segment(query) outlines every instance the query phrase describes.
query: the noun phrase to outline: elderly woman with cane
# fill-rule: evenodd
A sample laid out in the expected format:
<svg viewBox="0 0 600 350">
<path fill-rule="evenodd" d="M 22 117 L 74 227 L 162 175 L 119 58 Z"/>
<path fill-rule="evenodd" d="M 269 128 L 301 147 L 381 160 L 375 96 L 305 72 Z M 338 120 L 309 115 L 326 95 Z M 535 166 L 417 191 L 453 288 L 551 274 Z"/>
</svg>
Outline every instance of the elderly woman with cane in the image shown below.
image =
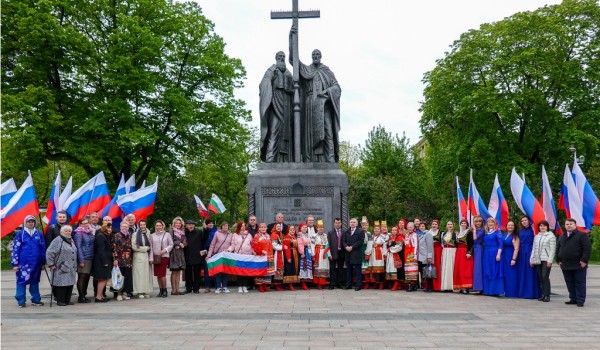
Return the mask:
<svg viewBox="0 0 600 350">
<path fill-rule="evenodd" d="M 59 306 L 73 305 L 74 303 L 70 301 L 77 274 L 77 249 L 71 235 L 73 231 L 71 225 L 65 225 L 61 227 L 59 236 L 53 239 L 46 252 L 46 260 L 49 267 L 52 271 L 51 284 L 53 293 L 56 298 L 57 304 Z"/>
</svg>

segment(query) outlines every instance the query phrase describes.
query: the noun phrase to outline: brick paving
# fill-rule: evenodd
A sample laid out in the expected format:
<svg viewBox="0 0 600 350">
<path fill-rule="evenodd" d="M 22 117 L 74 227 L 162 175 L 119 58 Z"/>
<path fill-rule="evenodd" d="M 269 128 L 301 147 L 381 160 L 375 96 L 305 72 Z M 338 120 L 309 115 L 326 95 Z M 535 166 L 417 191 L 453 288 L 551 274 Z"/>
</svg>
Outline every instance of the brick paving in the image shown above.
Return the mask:
<svg viewBox="0 0 600 350">
<path fill-rule="evenodd" d="M 544 349 L 600 349 L 600 266 L 591 266 L 588 273 L 587 301 L 583 308 L 565 305 L 568 295 L 559 268 L 554 268 L 551 275 L 553 292 L 551 303 L 527 300 L 449 293 L 432 293 L 379 290 L 319 290 L 284 292 L 238 294 L 235 287 L 230 294 L 194 294 L 164 298 L 139 299 L 101 304 L 76 304 L 72 306 L 50 308 L 48 298 L 44 298 L 45 307 L 34 307 L 18 308 L 14 299 L 15 277 L 11 271 L 1 271 L 2 347 L 8 349 L 127 349 L 326 349 L 463 349 L 467 348 Z M 44 276 L 40 287 L 42 294 L 49 294 L 49 285 Z"/>
</svg>

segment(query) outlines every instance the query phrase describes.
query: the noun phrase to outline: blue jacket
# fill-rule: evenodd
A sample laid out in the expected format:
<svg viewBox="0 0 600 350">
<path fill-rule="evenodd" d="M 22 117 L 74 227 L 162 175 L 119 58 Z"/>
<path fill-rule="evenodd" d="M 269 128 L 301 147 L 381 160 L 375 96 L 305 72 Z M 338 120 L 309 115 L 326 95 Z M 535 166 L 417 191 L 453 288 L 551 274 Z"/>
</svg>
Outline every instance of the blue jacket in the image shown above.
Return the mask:
<svg viewBox="0 0 600 350">
<path fill-rule="evenodd" d="M 206 238 L 204 242 L 204 249 L 207 250 L 209 249 L 215 234 L 218 230 L 219 229 L 215 226 L 211 229 L 205 228 L 204 231 L 204 235 Z"/>
<path fill-rule="evenodd" d="M 94 254 L 94 241 L 95 237 L 93 234 L 89 234 L 82 232 L 74 232 L 73 237 L 77 250 L 77 262 L 78 264 L 82 263 L 86 260 L 93 260 Z"/>
<path fill-rule="evenodd" d="M 16 273 L 17 283 L 21 285 L 32 284 L 38 284 L 40 280 L 42 266 L 45 264 L 45 252 L 46 248 L 44 236 L 36 228 L 31 236 L 24 228 L 16 234 L 13 241 L 13 249 L 11 255 L 11 265 L 14 267 L 19 267 L 19 271 Z"/>
</svg>

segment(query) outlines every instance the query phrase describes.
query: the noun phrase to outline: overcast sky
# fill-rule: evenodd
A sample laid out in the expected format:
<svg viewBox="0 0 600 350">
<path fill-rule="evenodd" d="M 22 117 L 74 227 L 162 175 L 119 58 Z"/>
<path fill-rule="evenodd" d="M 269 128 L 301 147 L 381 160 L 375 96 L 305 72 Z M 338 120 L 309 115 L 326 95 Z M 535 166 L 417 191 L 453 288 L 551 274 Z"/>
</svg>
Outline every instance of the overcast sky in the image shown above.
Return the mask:
<svg viewBox="0 0 600 350">
<path fill-rule="evenodd" d="M 320 9 L 322 18 L 299 20 L 299 45 L 300 61 L 310 65 L 312 49 L 319 48 L 323 54 L 322 61 L 334 72 L 342 90 L 340 139 L 363 145 L 371 128 L 380 124 L 393 133 L 406 133 L 413 145 L 421 136 L 419 124 L 423 88 L 422 79 L 424 73 L 433 69 L 437 59 L 443 58 L 449 47 L 461 34 L 482 24 L 498 21 L 517 12 L 532 11 L 543 6 L 561 3 L 553 0 L 430 0 L 410 1 L 386 0 L 360 1 L 342 0 L 299 0 L 299 10 Z M 195 0 L 202 6 L 204 13 L 215 25 L 215 32 L 225 39 L 227 55 L 241 59 L 247 73 L 245 87 L 236 91 L 236 96 L 247 102 L 247 108 L 252 110 L 253 124 L 258 127 L 258 85 L 267 68 L 274 63 L 274 54 L 280 50 L 288 53 L 288 38 L 291 20 L 270 20 L 270 10 L 291 10 L 292 0 Z"/>
</svg>

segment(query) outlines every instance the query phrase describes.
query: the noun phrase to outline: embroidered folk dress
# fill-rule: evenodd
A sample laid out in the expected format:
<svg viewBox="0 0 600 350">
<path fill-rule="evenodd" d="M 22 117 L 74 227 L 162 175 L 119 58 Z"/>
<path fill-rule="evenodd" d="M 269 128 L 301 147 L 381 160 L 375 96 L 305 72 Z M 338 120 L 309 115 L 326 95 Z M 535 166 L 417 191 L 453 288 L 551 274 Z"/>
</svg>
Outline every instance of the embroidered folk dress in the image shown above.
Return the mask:
<svg viewBox="0 0 600 350">
<path fill-rule="evenodd" d="M 392 233 L 387 243 L 387 255 L 385 271 L 386 271 L 385 279 L 395 281 L 399 279 L 399 271 L 402 270 L 403 272 L 403 266 L 402 262 L 403 258 L 400 256 L 400 252 L 402 252 L 404 241 L 403 237 L 399 234 Z"/>
<path fill-rule="evenodd" d="M 258 285 L 263 284 L 270 284 L 275 273 L 274 259 L 273 248 L 270 235 L 267 233 L 262 234 L 258 233 L 254 236 L 252 246 L 256 255 L 264 256 L 266 252 L 268 266 L 267 269 L 267 274 L 264 276 L 256 277 L 254 282 Z"/>
<path fill-rule="evenodd" d="M 444 232 L 442 235 L 442 249 L 441 270 L 437 270 L 441 272 L 441 290 L 443 291 L 447 290 L 452 291 L 454 288 L 454 283 L 453 279 L 456 253 L 456 234 L 453 232 Z"/>
<path fill-rule="evenodd" d="M 313 265 L 312 261 L 313 253 L 312 249 L 311 240 L 308 233 L 304 234 L 301 232 L 297 240 L 298 246 L 298 251 L 300 255 L 299 267 L 300 269 L 299 273 L 299 277 L 301 281 L 313 281 Z M 304 257 L 301 256 L 304 255 Z"/>
<path fill-rule="evenodd" d="M 418 237 L 416 232 L 410 232 L 405 236 L 404 245 L 404 254 L 405 260 L 404 264 L 405 276 L 405 282 L 418 282 L 418 258 L 417 254 L 418 250 Z"/>
<path fill-rule="evenodd" d="M 472 232 L 469 230 L 458 232 L 457 237 L 457 246 L 455 258 L 454 273 L 453 281 L 454 289 L 471 289 L 473 285 L 473 268 L 472 245 Z M 468 253 L 471 257 L 466 257 Z"/>
<path fill-rule="evenodd" d="M 283 283 L 287 284 L 292 283 L 300 283 L 299 274 L 299 258 L 298 241 L 295 235 L 290 235 L 289 233 L 285 235 L 283 242 L 283 250 L 285 259 L 284 264 L 284 268 Z"/>
<path fill-rule="evenodd" d="M 383 278 L 385 273 L 385 263 L 387 252 L 387 246 L 385 236 L 380 234 L 373 237 L 372 245 L 365 251 L 365 255 L 369 256 L 369 269 L 371 281 L 376 282 L 383 282 Z"/>
<path fill-rule="evenodd" d="M 318 233 L 314 237 L 314 244 L 313 248 L 314 252 L 313 262 L 314 260 L 313 269 L 313 275 L 314 277 L 313 282 L 317 284 L 327 284 L 327 280 L 330 276 L 329 275 L 329 246 L 326 233 Z"/>
<path fill-rule="evenodd" d="M 274 231 L 271 235 L 271 238 L 273 250 L 274 260 L 275 273 L 273 277 L 272 284 L 280 284 L 283 282 L 284 264 L 283 241 L 283 233 Z"/>
</svg>

